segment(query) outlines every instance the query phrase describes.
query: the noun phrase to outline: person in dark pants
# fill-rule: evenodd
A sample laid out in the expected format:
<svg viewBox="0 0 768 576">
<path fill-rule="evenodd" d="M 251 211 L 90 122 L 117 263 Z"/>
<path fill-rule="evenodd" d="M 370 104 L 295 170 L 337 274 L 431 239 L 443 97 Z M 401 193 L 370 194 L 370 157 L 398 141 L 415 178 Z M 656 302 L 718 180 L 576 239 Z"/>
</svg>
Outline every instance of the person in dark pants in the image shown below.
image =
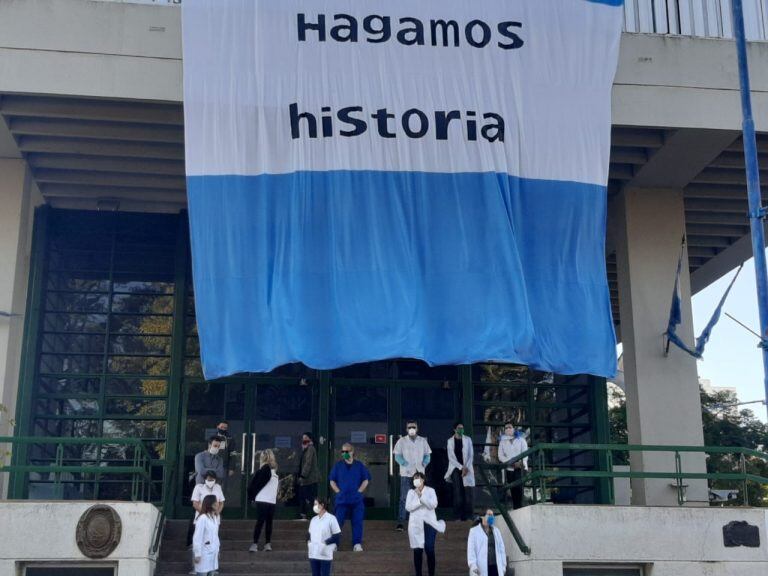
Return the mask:
<svg viewBox="0 0 768 576">
<path fill-rule="evenodd" d="M 475 483 L 474 466 L 473 468 L 474 452 L 471 438 L 464 437 L 464 424 L 458 421 L 454 425 L 454 435 L 447 440 L 448 469 L 445 475 L 445 480 L 453 484 L 453 498 L 454 518 L 461 521 L 465 521 L 471 518 L 473 514 L 473 494 Z"/>
<path fill-rule="evenodd" d="M 363 463 L 354 459 L 354 447 L 346 442 L 342 447 L 342 459 L 334 465 L 329 477 L 330 485 L 335 495 L 335 514 L 339 524 L 342 528 L 345 520 L 349 516 L 351 520 L 353 535 L 353 551 L 362 553 L 363 525 L 365 512 L 364 499 L 363 495 L 371 479 L 370 473 Z"/>
<path fill-rule="evenodd" d="M 528 446 L 524 433 L 520 430 L 515 428 L 513 422 L 509 422 L 505 424 L 504 434 L 500 437 L 498 449 L 498 459 L 502 464 L 506 464 L 505 477 L 505 483 L 508 484 L 520 480 L 525 472 L 528 468 L 528 457 L 518 459 L 520 455 L 528 450 Z M 523 503 L 523 486 L 520 484 L 510 489 L 513 509 L 518 509 L 522 507 Z"/>
<path fill-rule="evenodd" d="M 482 522 L 471 529 L 469 533 L 467 547 L 467 559 L 471 576 L 502 576 L 506 573 L 507 557 L 502 535 L 500 531 L 495 525 L 495 519 L 493 511 L 489 509 L 482 518 Z"/>
<path fill-rule="evenodd" d="M 302 441 L 302 453 L 299 466 L 298 477 L 298 495 L 300 507 L 300 519 L 306 520 L 313 506 L 313 502 L 317 496 L 318 486 L 320 476 L 318 467 L 317 454 L 311 434 L 308 432 L 303 434 Z"/>
<path fill-rule="evenodd" d="M 272 551 L 271 538 L 279 484 L 275 455 L 270 449 L 262 451 L 260 458 L 260 468 L 251 480 L 248 490 L 248 497 L 256 502 L 257 519 L 253 535 L 253 544 L 249 547 L 249 552 L 259 552 L 258 543 L 262 529 L 266 527 L 264 551 Z"/>
<path fill-rule="evenodd" d="M 406 509 L 409 514 L 408 526 L 409 544 L 413 551 L 414 568 L 416 576 L 422 576 L 423 562 L 423 556 L 426 552 L 429 576 L 435 576 L 436 564 L 435 543 L 437 532 L 445 532 L 445 522 L 437 519 L 436 512 L 438 501 L 435 490 L 430 487 L 426 486 L 426 476 L 420 472 L 415 472 L 412 482 L 413 486 L 406 495 Z"/>
<path fill-rule="evenodd" d="M 327 509 L 327 504 L 325 500 L 317 497 L 314 501 L 313 511 L 315 515 L 310 522 L 307 535 L 308 553 L 312 576 L 330 576 L 334 553 L 340 540 L 341 530 L 336 518 Z"/>
</svg>

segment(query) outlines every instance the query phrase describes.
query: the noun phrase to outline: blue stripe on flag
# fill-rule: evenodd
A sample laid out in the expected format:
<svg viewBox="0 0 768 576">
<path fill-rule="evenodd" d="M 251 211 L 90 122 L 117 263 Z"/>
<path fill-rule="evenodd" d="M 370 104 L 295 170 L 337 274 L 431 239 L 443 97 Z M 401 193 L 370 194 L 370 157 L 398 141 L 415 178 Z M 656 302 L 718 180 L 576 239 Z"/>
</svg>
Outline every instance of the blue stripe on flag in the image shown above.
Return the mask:
<svg viewBox="0 0 768 576">
<path fill-rule="evenodd" d="M 615 342 L 605 267 L 606 188 L 598 185 L 522 179 L 494 173 L 449 174 L 412 172 L 330 171 L 254 176 L 200 176 L 188 178 L 196 305 L 205 375 L 210 379 L 238 372 L 266 372 L 282 364 L 301 361 L 313 368 L 329 369 L 354 363 L 393 358 L 419 358 L 434 365 L 470 363 L 491 360 L 519 363 L 563 374 L 588 373 L 610 377 L 616 370 Z"/>
</svg>

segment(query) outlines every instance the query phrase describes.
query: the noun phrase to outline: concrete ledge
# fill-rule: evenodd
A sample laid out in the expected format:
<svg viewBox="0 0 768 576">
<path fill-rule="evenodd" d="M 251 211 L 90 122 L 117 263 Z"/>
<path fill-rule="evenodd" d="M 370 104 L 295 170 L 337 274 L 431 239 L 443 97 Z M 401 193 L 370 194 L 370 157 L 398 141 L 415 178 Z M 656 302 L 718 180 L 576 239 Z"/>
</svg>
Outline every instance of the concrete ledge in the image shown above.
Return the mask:
<svg viewBox="0 0 768 576">
<path fill-rule="evenodd" d="M 517 576 L 562 576 L 563 565 L 574 564 L 632 564 L 650 567 L 652 576 L 701 576 L 763 576 L 768 573 L 768 510 L 752 508 L 689 508 L 578 506 L 556 506 L 543 504 L 529 507 L 512 512 L 512 517 L 531 550 L 531 556 L 525 556 L 519 551 L 509 535 L 505 535 L 508 554 L 513 560 Z M 744 521 L 759 527 L 760 543 L 759 548 L 725 547 L 723 540 L 723 527 L 731 521 Z"/>
<path fill-rule="evenodd" d="M 16 575 L 19 563 L 32 561 L 80 564 L 118 564 L 118 576 L 151 576 L 154 570 L 155 560 L 150 554 L 155 525 L 159 515 L 157 508 L 151 504 L 123 502 L 98 502 L 110 506 L 116 510 L 122 522 L 122 538 L 116 550 L 107 558 L 92 562 L 79 551 L 76 541 L 76 528 L 81 515 L 96 502 L 84 501 L 1 501 L 0 506 L 0 548 L 0 575 Z"/>
</svg>

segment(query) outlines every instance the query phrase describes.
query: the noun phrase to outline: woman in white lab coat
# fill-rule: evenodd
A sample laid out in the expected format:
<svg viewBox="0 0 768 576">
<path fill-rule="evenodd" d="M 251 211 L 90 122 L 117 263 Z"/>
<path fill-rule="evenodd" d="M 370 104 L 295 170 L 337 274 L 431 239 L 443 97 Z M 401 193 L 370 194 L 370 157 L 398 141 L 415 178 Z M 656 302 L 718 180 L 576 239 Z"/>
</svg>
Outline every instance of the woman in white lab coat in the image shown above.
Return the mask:
<svg viewBox="0 0 768 576">
<path fill-rule="evenodd" d="M 467 551 L 467 558 L 471 576 L 504 576 L 507 564 L 506 551 L 500 530 L 494 525 L 495 519 L 493 511 L 489 509 L 482 518 L 482 522 L 470 530 L 468 538 Z M 488 554 L 492 549 L 495 554 Z"/>
<path fill-rule="evenodd" d="M 445 532 L 445 522 L 437 519 L 435 511 L 438 505 L 436 492 L 426 485 L 426 479 L 424 473 L 416 472 L 413 477 L 413 488 L 409 490 L 406 500 L 406 509 L 409 514 L 408 531 L 410 546 L 413 550 L 414 565 L 416 576 L 422 576 L 422 563 L 424 550 L 426 551 L 429 576 L 434 576 L 436 563 L 435 552 L 435 546 L 436 534 Z"/>
<path fill-rule="evenodd" d="M 208 495 L 203 498 L 200 508 L 200 514 L 195 524 L 195 530 L 193 538 L 193 548 L 194 568 L 196 576 L 214 576 L 219 566 L 218 560 L 220 545 L 218 533 L 219 529 L 220 519 L 218 514 L 217 499 L 215 495 Z"/>
</svg>

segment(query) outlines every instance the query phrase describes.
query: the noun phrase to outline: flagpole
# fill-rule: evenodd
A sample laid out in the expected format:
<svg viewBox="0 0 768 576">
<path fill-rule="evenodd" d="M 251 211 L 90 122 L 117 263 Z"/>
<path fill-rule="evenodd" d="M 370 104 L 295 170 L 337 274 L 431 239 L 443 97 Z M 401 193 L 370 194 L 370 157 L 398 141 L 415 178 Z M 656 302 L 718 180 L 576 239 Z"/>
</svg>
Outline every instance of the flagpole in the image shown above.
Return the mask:
<svg viewBox="0 0 768 576">
<path fill-rule="evenodd" d="M 754 259 L 761 337 L 760 345 L 763 357 L 765 394 L 768 399 L 768 272 L 766 268 L 765 245 L 763 222 L 766 212 L 762 204 L 755 129 L 752 111 L 751 95 L 742 0 L 732 0 L 733 25 L 738 58 L 743 118 L 743 141 L 746 169 L 752 246 Z"/>
</svg>

